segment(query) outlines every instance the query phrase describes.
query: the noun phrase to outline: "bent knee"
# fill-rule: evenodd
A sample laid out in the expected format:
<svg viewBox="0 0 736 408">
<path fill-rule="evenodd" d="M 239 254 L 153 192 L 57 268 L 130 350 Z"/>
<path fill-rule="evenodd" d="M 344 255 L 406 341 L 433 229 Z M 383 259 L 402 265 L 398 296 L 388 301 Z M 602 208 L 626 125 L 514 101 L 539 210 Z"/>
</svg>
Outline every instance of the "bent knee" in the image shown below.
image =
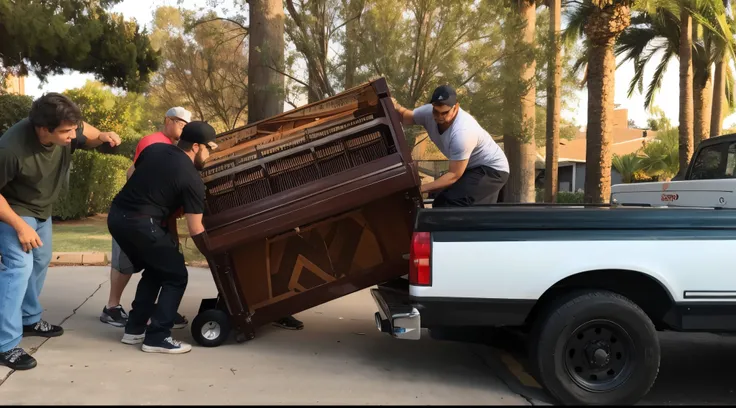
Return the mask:
<svg viewBox="0 0 736 408">
<path fill-rule="evenodd" d="M 17 251 L 5 251 L 0 256 L 0 268 L 2 268 L 2 273 L 13 273 L 26 276 L 30 276 L 33 269 L 33 255 L 30 253 L 26 253 L 21 250 Z"/>
</svg>

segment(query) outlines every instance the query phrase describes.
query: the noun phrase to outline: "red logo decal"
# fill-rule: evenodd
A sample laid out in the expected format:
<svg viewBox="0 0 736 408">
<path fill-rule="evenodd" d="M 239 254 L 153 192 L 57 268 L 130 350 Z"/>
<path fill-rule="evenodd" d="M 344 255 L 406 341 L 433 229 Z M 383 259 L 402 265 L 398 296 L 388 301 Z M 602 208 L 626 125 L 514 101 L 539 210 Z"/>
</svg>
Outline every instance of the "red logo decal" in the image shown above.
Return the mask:
<svg viewBox="0 0 736 408">
<path fill-rule="evenodd" d="M 679 195 L 675 193 L 673 194 L 662 194 L 661 199 L 661 201 L 666 202 L 671 202 L 675 201 L 679 199 Z"/>
</svg>

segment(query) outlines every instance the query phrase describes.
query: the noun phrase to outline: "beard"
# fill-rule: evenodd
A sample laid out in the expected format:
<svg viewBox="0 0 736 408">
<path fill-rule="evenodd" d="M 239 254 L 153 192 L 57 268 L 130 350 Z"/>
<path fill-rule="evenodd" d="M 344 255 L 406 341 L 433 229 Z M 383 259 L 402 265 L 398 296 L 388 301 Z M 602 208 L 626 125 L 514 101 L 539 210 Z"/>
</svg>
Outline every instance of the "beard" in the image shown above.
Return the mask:
<svg viewBox="0 0 736 408">
<path fill-rule="evenodd" d="M 194 165 L 195 167 L 198 171 L 202 171 L 204 167 L 205 160 L 200 153 L 195 156 Z"/>
</svg>

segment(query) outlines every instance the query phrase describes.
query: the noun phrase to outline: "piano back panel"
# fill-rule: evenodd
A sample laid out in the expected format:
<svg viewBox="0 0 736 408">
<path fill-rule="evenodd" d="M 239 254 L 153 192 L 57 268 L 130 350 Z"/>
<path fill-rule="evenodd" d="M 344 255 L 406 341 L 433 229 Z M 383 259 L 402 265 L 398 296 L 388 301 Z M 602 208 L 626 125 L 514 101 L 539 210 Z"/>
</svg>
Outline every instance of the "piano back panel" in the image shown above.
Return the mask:
<svg viewBox="0 0 736 408">
<path fill-rule="evenodd" d="M 399 193 L 368 203 L 363 206 L 304 227 L 264 239 L 244 243 L 230 251 L 234 269 L 240 282 L 246 283 L 240 288 L 248 303 L 247 308 L 254 313 L 255 324 L 264 324 L 290 314 L 298 313 L 322 303 L 408 273 L 408 263 L 402 257 L 410 251 L 414 202 L 404 193 Z"/>
</svg>

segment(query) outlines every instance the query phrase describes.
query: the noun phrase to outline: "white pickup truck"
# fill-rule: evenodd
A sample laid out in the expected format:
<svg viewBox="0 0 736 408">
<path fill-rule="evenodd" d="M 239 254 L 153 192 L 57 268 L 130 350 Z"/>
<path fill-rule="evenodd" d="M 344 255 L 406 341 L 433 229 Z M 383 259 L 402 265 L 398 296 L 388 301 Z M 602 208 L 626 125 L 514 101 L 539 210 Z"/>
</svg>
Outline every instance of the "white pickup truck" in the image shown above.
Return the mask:
<svg viewBox="0 0 736 408">
<path fill-rule="evenodd" d="M 376 321 L 378 329 L 400 339 L 419 339 L 423 328 L 433 331 L 506 326 L 528 332 L 528 347 L 535 377 L 562 404 L 633 404 L 645 396 L 655 382 L 661 361 L 657 330 L 681 331 L 736 332 L 736 274 L 731 271 L 736 240 L 736 212 L 728 209 L 692 208 L 657 207 L 644 203 L 634 206 L 499 205 L 465 208 L 420 209 L 416 218 L 408 267 L 410 277 L 380 285 L 371 291 L 377 306 Z M 732 191 L 719 192 L 715 201 L 733 202 Z M 683 198 L 687 189 L 675 192 Z"/>
<path fill-rule="evenodd" d="M 669 182 L 656 182 L 613 185 L 611 191 L 611 203 L 618 204 L 653 206 L 688 207 L 736 208 L 736 134 L 716 137 L 701 142 L 694 153 L 689 166 L 682 179 L 675 179 Z"/>
</svg>

